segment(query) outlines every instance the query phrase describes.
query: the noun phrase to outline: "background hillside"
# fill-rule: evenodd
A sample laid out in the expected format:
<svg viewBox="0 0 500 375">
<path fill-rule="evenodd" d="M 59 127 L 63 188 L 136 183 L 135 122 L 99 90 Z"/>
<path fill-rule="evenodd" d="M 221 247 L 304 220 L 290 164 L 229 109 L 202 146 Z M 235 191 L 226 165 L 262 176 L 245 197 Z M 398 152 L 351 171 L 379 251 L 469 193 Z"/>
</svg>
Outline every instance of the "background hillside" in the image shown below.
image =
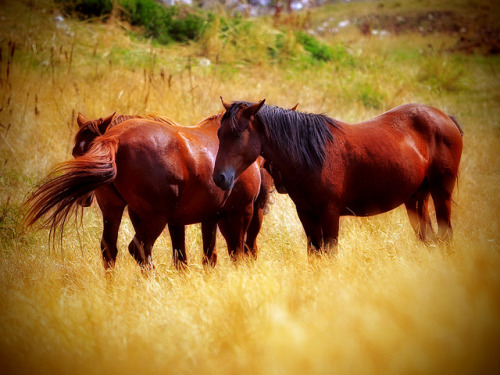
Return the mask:
<svg viewBox="0 0 500 375">
<path fill-rule="evenodd" d="M 102 14 L 89 16 L 75 8 L 79 1 L 7 1 L 0 2 L 0 365 L 5 373 L 93 373 L 316 374 L 333 373 L 386 374 L 497 373 L 500 369 L 500 203 L 499 6 L 486 0 L 437 0 L 334 2 L 299 12 L 250 18 L 234 14 L 227 8 L 204 10 L 181 7 L 170 9 L 169 33 L 154 34 L 159 22 L 148 25 L 153 13 L 138 13 L 137 3 L 156 4 L 148 1 L 118 1 Z M 304 234 L 290 198 L 275 193 L 258 240 L 260 252 L 257 262 L 235 266 L 229 260 L 222 236 L 218 238 L 219 265 L 212 271 L 201 267 L 201 237 L 198 225 L 190 226 L 187 238 L 189 269 L 181 274 L 173 267 L 168 233 L 160 237 L 152 254 L 158 269 L 146 278 L 125 249 L 134 233 L 126 216 L 121 226 L 117 269 L 108 276 L 103 270 L 99 247 L 102 220 L 96 205 L 84 211 L 83 225 L 70 224 L 61 245 L 49 246 L 47 231 L 25 232 L 20 226 L 20 204 L 55 163 L 70 159 L 78 111 L 93 119 L 116 112 L 134 114 L 159 113 L 187 126 L 221 110 L 220 95 L 226 100 L 261 100 L 287 108 L 299 103 L 299 111 L 321 113 L 349 122 L 362 121 L 408 101 L 429 104 L 457 117 L 464 128 L 464 150 L 453 210 L 454 240 L 451 245 L 423 245 L 416 240 L 403 207 L 373 218 L 342 218 L 338 257 L 307 260 Z"/>
</svg>

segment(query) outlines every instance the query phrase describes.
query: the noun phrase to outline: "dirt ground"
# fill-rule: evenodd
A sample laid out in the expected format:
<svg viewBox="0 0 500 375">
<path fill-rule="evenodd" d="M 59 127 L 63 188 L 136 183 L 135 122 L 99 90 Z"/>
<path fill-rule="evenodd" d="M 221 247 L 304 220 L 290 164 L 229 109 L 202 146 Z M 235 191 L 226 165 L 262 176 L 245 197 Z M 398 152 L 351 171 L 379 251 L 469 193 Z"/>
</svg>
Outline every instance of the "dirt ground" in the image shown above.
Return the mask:
<svg viewBox="0 0 500 375">
<path fill-rule="evenodd" d="M 418 32 L 423 35 L 436 34 L 443 34 L 452 35 L 457 37 L 457 44 L 450 49 L 454 52 L 462 52 L 470 54 L 476 52 L 488 55 L 500 54 L 500 25 L 497 15 L 493 14 L 488 14 L 488 9 L 483 7 L 475 14 L 462 14 L 452 11 L 439 11 L 390 15 L 384 14 L 372 14 L 358 18 L 356 23 L 362 33 L 369 36 L 373 30 L 385 30 L 394 34 L 399 34 L 411 32 Z"/>
</svg>

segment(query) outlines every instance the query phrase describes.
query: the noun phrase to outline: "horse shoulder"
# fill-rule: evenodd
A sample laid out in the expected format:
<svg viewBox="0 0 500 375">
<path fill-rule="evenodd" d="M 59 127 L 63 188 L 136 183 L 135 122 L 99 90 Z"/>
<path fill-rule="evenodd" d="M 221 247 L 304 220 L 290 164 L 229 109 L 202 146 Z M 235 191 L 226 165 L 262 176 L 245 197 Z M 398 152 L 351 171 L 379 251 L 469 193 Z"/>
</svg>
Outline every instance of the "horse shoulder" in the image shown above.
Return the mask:
<svg viewBox="0 0 500 375">
<path fill-rule="evenodd" d="M 179 155 L 179 157 L 189 173 L 190 180 L 191 179 L 202 181 L 207 181 L 211 179 L 217 151 L 217 144 L 212 137 L 207 137 L 192 129 L 187 128 L 174 134 L 176 151 Z"/>
<path fill-rule="evenodd" d="M 230 206 L 236 204 L 240 206 L 247 206 L 248 208 L 252 207 L 260 192 L 261 188 L 261 174 L 259 166 L 254 161 L 245 171 L 240 174 L 236 180 L 227 202 Z"/>
</svg>

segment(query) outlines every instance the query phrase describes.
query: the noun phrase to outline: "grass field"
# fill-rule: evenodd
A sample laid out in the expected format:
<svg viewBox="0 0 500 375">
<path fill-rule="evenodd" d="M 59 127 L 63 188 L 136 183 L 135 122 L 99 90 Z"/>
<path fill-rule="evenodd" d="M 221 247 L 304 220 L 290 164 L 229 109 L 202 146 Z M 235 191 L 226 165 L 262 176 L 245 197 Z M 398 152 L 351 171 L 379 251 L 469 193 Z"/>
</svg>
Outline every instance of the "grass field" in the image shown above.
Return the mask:
<svg viewBox="0 0 500 375">
<path fill-rule="evenodd" d="M 337 3 L 281 21 L 264 18 L 252 21 L 251 32 L 228 30 L 235 35 L 223 38 L 217 23 L 200 41 L 166 46 L 138 37 L 137 30 L 117 20 L 106 23 L 96 21 L 56 20 L 57 4 L 47 1 L 3 1 L 0 5 L 0 367 L 5 374 L 171 373 L 176 374 L 491 374 L 500 372 L 500 123 L 500 55 L 488 53 L 486 44 L 460 49 L 460 35 L 472 38 L 482 25 L 499 28 L 498 6 L 479 1 L 398 1 Z M 83 226 L 68 225 L 62 244 L 49 247 L 47 231 L 24 231 L 20 225 L 21 204 L 30 190 L 60 161 L 69 160 L 78 110 L 90 118 L 119 113 L 159 113 L 187 126 L 221 110 L 220 94 L 227 100 L 261 100 L 288 108 L 299 102 L 299 111 L 324 113 L 344 121 L 359 122 L 405 102 L 423 102 L 456 116 L 464 128 L 464 149 L 453 211 L 454 241 L 449 245 L 423 245 L 416 240 L 403 207 L 373 218 L 342 218 L 338 257 L 307 259 L 304 233 L 289 197 L 275 193 L 258 240 L 260 255 L 255 263 L 232 265 L 222 237 L 218 238 L 219 263 L 214 270 L 201 267 L 201 238 L 199 226 L 190 227 L 187 234 L 189 268 L 180 274 L 173 266 L 168 232 L 161 236 L 154 248 L 155 271 L 145 277 L 126 250 L 134 232 L 126 216 L 121 226 L 117 267 L 110 275 L 103 271 L 99 245 L 102 218 L 96 205 L 84 211 Z M 360 17 L 421 15 L 444 22 L 450 13 L 466 30 L 389 30 L 389 34 L 363 34 L 353 20 Z M 349 18 L 351 24 L 335 33 L 319 33 L 317 38 L 333 48 L 334 59 L 324 62 L 313 61 L 295 41 L 291 29 L 301 27 L 315 30 L 326 22 L 334 26 Z M 277 61 L 269 52 L 276 33 L 285 35 L 287 61 Z M 373 20 L 372 30 L 380 28 Z"/>
</svg>

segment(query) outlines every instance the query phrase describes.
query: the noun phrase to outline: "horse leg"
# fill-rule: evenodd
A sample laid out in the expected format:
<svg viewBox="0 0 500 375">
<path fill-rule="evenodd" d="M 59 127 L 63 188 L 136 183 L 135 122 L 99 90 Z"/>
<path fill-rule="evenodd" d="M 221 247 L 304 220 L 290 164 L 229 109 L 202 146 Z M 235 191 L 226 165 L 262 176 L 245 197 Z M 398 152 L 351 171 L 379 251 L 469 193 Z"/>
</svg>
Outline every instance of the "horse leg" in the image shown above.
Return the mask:
<svg viewBox="0 0 500 375">
<path fill-rule="evenodd" d="M 323 245 L 323 241 L 322 230 L 320 224 L 315 215 L 307 211 L 297 209 L 298 216 L 303 226 L 307 239 L 307 249 L 308 255 L 319 254 Z"/>
<path fill-rule="evenodd" d="M 136 234 L 129 245 L 129 251 L 133 256 L 142 269 L 153 269 L 154 267 L 152 260 L 152 249 L 155 242 L 163 230 L 166 224 L 166 219 L 160 215 L 148 214 L 141 216 L 129 209 L 129 215 L 136 232 Z"/>
<path fill-rule="evenodd" d="M 255 259 L 257 258 L 257 254 L 258 250 L 256 242 L 257 236 L 260 231 L 263 219 L 264 212 L 264 208 L 259 208 L 254 211 L 254 214 L 250 223 L 247 234 L 245 244 L 245 252 L 247 252 Z"/>
<path fill-rule="evenodd" d="M 428 210 L 429 192 L 428 188 L 421 188 L 405 203 L 410 222 L 415 232 L 419 239 L 425 242 L 429 235 L 434 238 L 434 232 L 431 223 Z"/>
<path fill-rule="evenodd" d="M 168 227 L 172 243 L 173 255 L 173 260 L 175 267 L 179 270 L 184 269 L 187 265 L 187 259 L 185 245 L 185 225 L 176 225 L 168 224 Z"/>
<path fill-rule="evenodd" d="M 108 212 L 105 215 L 103 212 L 103 231 L 101 241 L 101 250 L 105 269 L 107 269 L 114 266 L 115 264 L 118 251 L 117 246 L 118 232 L 122 217 L 124 207 L 120 208 L 122 209 L 112 213 Z"/>
<path fill-rule="evenodd" d="M 322 251 L 328 254 L 336 254 L 337 250 L 338 238 L 339 233 L 340 215 L 338 209 L 334 208 L 326 208 L 322 215 L 321 224 L 323 238 Z"/>
<path fill-rule="evenodd" d="M 102 214 L 103 222 L 103 231 L 101 239 L 101 250 L 105 269 L 108 269 L 115 264 L 118 251 L 117 246 L 118 232 L 126 202 L 114 192 L 111 187 L 103 187 L 96 192 L 96 198 Z"/>
<path fill-rule="evenodd" d="M 435 208 L 436 212 L 436 216 L 438 225 L 438 235 L 439 239 L 446 241 L 451 241 L 452 237 L 451 214 L 451 207 L 452 201 L 451 196 L 451 192 L 445 191 L 444 189 L 440 190 L 431 190 L 431 193 Z"/>
<path fill-rule="evenodd" d="M 438 227 L 438 239 L 446 241 L 451 241 L 452 237 L 451 214 L 452 194 L 456 180 L 457 170 L 445 170 L 441 169 L 433 173 L 432 179 L 430 179 L 431 184 L 430 189 L 435 208 Z"/>
<path fill-rule="evenodd" d="M 139 265 L 142 259 L 141 256 L 141 251 L 140 253 L 139 246 L 141 245 L 137 237 L 137 227 L 139 226 L 140 220 L 139 216 L 133 211 L 129 208 L 129 217 L 136 232 L 133 239 L 132 240 L 129 244 L 128 248 L 129 252 L 136 261 Z"/>
<path fill-rule="evenodd" d="M 245 246 L 245 251 L 252 255 L 256 260 L 258 249 L 256 240 L 261 228 L 265 211 L 267 207 L 270 194 L 270 190 L 272 183 L 272 177 L 265 170 L 261 168 L 261 186 L 259 194 L 254 204 L 254 211 L 246 237 Z"/>
<path fill-rule="evenodd" d="M 217 221 L 213 220 L 201 222 L 201 226 L 203 241 L 203 253 L 204 253 L 202 262 L 204 266 L 211 265 L 209 266 L 215 267 L 217 262 L 217 252 L 215 248 L 216 240 Z"/>
<path fill-rule="evenodd" d="M 219 221 L 219 228 L 227 243 L 228 251 L 231 260 L 235 261 L 243 255 L 244 251 L 244 245 L 245 235 L 248 229 L 252 214 L 252 208 L 248 211 L 238 215 L 233 213 L 225 218 Z"/>
</svg>

